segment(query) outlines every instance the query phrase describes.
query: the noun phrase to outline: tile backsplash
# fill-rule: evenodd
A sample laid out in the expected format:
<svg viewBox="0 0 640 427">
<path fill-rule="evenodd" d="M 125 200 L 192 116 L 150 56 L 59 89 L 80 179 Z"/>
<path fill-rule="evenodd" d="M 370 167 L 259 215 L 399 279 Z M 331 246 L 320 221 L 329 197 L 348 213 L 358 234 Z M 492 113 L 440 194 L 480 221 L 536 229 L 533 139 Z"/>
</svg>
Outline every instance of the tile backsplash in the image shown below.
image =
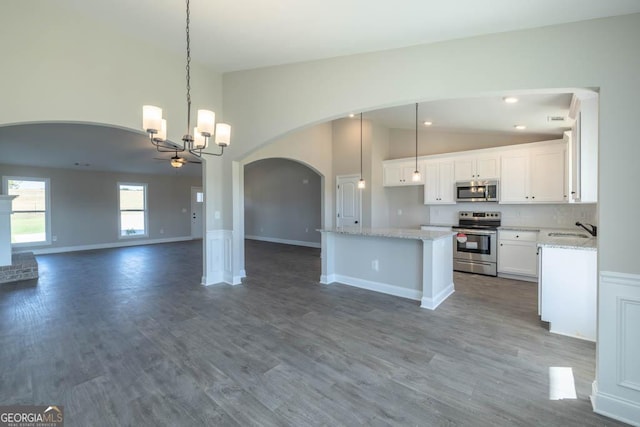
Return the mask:
<svg viewBox="0 0 640 427">
<path fill-rule="evenodd" d="M 555 228 L 575 228 L 575 222 L 580 221 L 597 225 L 597 204 L 589 204 L 517 205 L 507 205 L 492 203 L 460 203 L 453 205 L 429 206 L 429 223 L 451 225 L 458 223 L 458 211 L 497 211 L 502 213 L 502 224 L 508 226 L 525 226 Z"/>
</svg>

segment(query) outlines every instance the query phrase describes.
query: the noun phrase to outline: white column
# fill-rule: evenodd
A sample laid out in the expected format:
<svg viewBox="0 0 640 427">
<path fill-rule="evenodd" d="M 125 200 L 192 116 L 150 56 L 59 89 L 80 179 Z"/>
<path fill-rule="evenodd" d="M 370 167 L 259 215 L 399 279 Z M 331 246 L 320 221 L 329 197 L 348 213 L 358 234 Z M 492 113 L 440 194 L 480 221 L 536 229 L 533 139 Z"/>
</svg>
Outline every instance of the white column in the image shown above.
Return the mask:
<svg viewBox="0 0 640 427">
<path fill-rule="evenodd" d="M 423 286 L 421 303 L 421 307 L 434 310 L 448 297 L 454 293 L 453 272 L 453 257 L 452 259 L 453 247 L 452 238 L 448 237 L 434 240 L 423 240 Z"/>
<path fill-rule="evenodd" d="M 2 266 L 11 265 L 12 261 L 11 233 L 10 218 L 12 207 L 12 201 L 16 196 L 0 195 L 0 267 Z"/>
</svg>

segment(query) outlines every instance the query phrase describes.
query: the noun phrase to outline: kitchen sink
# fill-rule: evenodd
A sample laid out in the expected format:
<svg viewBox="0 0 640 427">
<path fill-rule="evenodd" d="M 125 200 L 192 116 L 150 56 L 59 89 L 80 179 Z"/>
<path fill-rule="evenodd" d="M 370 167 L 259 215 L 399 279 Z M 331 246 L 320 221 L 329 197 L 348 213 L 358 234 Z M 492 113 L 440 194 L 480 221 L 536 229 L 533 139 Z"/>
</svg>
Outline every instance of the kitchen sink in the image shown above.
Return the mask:
<svg viewBox="0 0 640 427">
<path fill-rule="evenodd" d="M 580 233 L 562 232 L 551 232 L 547 234 L 550 237 L 555 237 L 576 238 L 588 238 L 591 237 Z"/>
</svg>

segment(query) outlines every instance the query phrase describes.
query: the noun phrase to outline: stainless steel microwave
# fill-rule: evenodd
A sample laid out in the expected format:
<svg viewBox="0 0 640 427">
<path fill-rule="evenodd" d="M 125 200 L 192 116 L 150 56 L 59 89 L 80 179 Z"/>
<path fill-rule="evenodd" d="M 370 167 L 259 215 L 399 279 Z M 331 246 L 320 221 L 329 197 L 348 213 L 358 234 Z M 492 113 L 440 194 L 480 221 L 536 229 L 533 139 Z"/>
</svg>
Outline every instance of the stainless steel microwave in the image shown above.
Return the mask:
<svg viewBox="0 0 640 427">
<path fill-rule="evenodd" d="M 472 181 L 456 182 L 456 202 L 498 202 L 498 194 L 499 184 L 497 180 L 488 180 L 486 181 Z"/>
</svg>

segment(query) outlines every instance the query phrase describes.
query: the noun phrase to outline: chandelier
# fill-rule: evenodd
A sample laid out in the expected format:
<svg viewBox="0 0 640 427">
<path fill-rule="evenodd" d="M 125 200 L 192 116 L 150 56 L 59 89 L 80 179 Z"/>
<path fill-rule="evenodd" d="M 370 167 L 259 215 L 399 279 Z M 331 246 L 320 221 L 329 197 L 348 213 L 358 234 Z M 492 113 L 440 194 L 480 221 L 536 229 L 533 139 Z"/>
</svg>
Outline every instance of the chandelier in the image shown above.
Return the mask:
<svg viewBox="0 0 640 427">
<path fill-rule="evenodd" d="M 222 156 L 225 147 L 230 146 L 231 125 L 224 123 L 215 123 L 215 112 L 208 110 L 197 110 L 197 123 L 192 132 L 191 125 L 190 65 L 191 59 L 189 25 L 190 27 L 190 1 L 186 0 L 186 74 L 187 128 L 186 133 L 182 138 L 182 147 L 167 140 L 167 126 L 166 121 L 162 116 L 162 109 L 148 104 L 143 106 L 143 129 L 148 135 L 151 142 L 159 152 L 175 152 L 177 158 L 177 152 L 189 151 L 193 155 L 200 157 L 204 154 L 218 156 Z M 212 136 L 216 145 L 221 148 L 219 153 L 213 153 L 204 151 L 208 146 Z"/>
</svg>

